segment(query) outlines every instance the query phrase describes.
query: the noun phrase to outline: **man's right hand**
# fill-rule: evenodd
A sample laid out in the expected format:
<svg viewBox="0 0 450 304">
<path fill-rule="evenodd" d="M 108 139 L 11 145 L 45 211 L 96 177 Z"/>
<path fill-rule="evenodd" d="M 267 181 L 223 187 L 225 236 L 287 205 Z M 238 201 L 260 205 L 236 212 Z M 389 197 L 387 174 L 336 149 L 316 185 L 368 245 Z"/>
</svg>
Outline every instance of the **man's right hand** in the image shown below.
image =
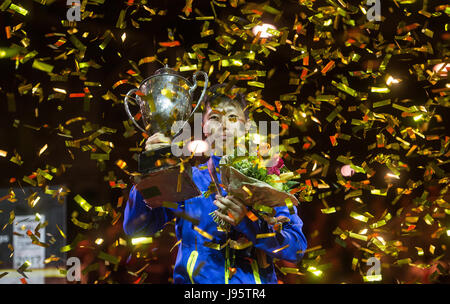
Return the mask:
<svg viewBox="0 0 450 304">
<path fill-rule="evenodd" d="M 157 149 L 170 145 L 171 141 L 170 139 L 163 134 L 158 132 L 151 136 L 146 140 L 145 149 L 147 151 L 149 151 Z"/>
</svg>

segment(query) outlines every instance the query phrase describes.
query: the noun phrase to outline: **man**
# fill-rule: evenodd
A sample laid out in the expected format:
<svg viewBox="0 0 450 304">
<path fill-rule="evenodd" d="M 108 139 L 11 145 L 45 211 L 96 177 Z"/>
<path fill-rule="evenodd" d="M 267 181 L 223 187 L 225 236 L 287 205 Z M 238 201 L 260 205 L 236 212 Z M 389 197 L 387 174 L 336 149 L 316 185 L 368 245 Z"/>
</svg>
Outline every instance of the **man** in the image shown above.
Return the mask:
<svg viewBox="0 0 450 304">
<path fill-rule="evenodd" d="M 175 228 L 177 239 L 181 240 L 175 265 L 173 279 L 174 283 L 187 283 L 228 284 L 243 283 L 247 284 L 258 283 L 278 283 L 272 258 L 287 260 L 294 263 L 300 261 L 307 246 L 307 242 L 302 230 L 303 223 L 297 214 L 296 206 L 292 215 L 286 206 L 275 208 L 276 213 L 274 218 L 285 218 L 280 229 L 275 229 L 274 221 L 270 223 L 248 211 L 243 202 L 223 191 L 223 196 L 215 193 L 207 197 L 203 195 L 178 203 L 178 211 L 183 211 L 191 217 L 200 219 L 196 227 L 185 218 L 175 217 L 174 209 L 164 207 L 152 208 L 147 206 L 134 186 L 130 193 L 124 216 L 124 231 L 129 235 L 151 235 L 162 229 L 164 224 L 176 218 Z M 235 138 L 242 135 L 248 124 L 248 117 L 245 110 L 244 99 L 238 96 L 234 98 L 224 92 L 225 84 L 210 88 L 203 115 L 203 133 L 207 139 L 215 136 L 227 143 L 235 143 Z M 206 192 L 212 181 L 213 176 L 205 163 L 201 166 L 192 168 L 193 180 L 202 193 Z M 218 145 L 213 142 L 213 152 L 210 157 L 215 169 L 219 168 L 220 155 L 230 152 L 230 145 Z M 166 142 L 170 140 L 160 134 L 155 134 L 147 140 L 146 150 Z M 232 226 L 229 232 L 220 229 L 210 214 L 214 213 Z M 214 170 L 219 184 L 221 179 L 218 170 Z"/>
</svg>

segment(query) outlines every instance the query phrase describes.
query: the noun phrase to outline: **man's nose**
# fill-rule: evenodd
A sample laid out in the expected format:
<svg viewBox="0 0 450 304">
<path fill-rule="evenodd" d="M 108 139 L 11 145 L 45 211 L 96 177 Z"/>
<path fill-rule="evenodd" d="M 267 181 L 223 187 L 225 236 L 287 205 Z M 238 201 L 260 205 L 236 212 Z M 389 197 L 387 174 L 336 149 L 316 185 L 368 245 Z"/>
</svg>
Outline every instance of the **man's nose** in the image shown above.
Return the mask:
<svg viewBox="0 0 450 304">
<path fill-rule="evenodd" d="M 228 122 L 226 117 L 222 117 L 220 124 L 220 125 L 222 129 L 222 130 L 226 131 L 227 129 L 227 122 Z"/>
</svg>

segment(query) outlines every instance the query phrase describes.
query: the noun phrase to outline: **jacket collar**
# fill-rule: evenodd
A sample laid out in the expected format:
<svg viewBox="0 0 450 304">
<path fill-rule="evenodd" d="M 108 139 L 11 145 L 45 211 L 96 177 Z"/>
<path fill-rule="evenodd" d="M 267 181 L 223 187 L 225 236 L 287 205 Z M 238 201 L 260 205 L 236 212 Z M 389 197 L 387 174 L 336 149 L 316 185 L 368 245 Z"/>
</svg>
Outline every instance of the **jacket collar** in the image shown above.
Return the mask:
<svg viewBox="0 0 450 304">
<path fill-rule="evenodd" d="M 220 161 L 222 157 L 223 156 L 216 156 L 218 155 L 211 154 L 210 156 L 212 159 L 215 167 L 218 168 L 219 166 Z"/>
</svg>

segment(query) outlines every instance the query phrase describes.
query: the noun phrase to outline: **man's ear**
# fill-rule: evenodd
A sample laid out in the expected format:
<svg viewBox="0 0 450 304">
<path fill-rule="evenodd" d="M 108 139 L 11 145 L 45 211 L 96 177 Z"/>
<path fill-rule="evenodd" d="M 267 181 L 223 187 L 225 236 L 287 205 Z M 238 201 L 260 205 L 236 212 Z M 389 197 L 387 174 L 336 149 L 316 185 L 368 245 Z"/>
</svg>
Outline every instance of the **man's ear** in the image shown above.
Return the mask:
<svg viewBox="0 0 450 304">
<path fill-rule="evenodd" d="M 205 133 L 207 133 L 205 129 L 205 125 L 203 121 L 201 125 L 202 129 L 202 136 L 205 137 L 208 135 Z"/>
<path fill-rule="evenodd" d="M 211 136 L 210 135 L 210 130 L 206 129 L 205 126 L 206 123 L 203 120 L 201 125 L 202 131 L 202 137 L 204 141 L 207 137 Z"/>
</svg>

